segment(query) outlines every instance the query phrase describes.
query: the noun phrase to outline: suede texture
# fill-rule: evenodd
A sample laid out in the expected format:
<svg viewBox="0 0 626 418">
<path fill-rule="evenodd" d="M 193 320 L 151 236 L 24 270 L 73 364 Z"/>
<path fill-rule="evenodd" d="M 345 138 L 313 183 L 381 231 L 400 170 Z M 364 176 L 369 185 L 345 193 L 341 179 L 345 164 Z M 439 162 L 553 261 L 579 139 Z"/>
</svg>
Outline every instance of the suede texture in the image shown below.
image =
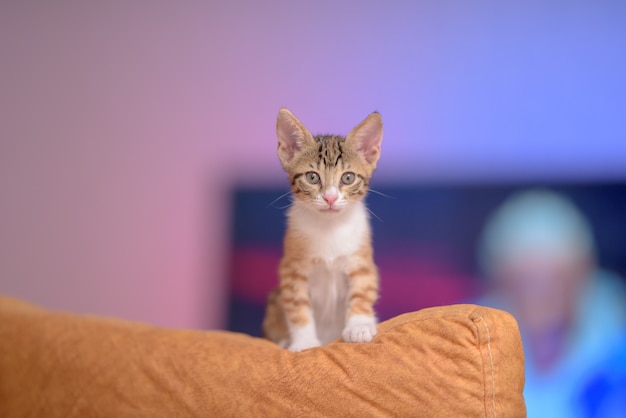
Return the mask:
<svg viewBox="0 0 626 418">
<path fill-rule="evenodd" d="M 512 316 L 503 311 L 471 305 L 454 305 L 427 309 L 402 315 L 380 324 L 377 335 L 370 344 L 349 344 L 338 341 L 322 347 L 291 354 L 266 340 L 224 331 L 197 331 L 166 329 L 121 320 L 49 311 L 6 297 L 0 297 L 0 417 L 7 417 L 316 417 L 526 417 L 523 395 L 524 377 L 524 358 L 518 327 Z"/>
</svg>

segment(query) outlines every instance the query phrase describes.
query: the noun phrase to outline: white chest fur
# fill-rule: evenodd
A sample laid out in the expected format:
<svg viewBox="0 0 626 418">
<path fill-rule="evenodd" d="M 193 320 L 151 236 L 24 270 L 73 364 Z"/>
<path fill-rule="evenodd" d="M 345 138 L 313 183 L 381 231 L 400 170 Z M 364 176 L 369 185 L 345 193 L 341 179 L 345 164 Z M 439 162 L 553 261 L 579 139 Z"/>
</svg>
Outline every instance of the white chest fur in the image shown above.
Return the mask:
<svg viewBox="0 0 626 418">
<path fill-rule="evenodd" d="M 309 210 L 292 207 L 288 215 L 291 227 L 304 237 L 309 244 L 310 255 L 314 258 L 330 263 L 334 262 L 336 259 L 354 254 L 362 244 L 364 238 L 369 232 L 369 222 L 365 205 L 361 202 L 355 202 L 352 206 L 337 214 L 317 213 Z"/>
<path fill-rule="evenodd" d="M 341 337 L 341 333 L 345 325 L 349 287 L 348 273 L 352 256 L 363 244 L 363 240 L 369 235 L 369 222 L 366 208 L 362 202 L 356 202 L 353 206 L 338 214 L 316 213 L 295 208 L 289 212 L 290 226 L 305 238 L 308 244 L 308 255 L 316 261 L 308 281 L 309 295 L 312 305 L 318 338 L 324 344 Z"/>
</svg>

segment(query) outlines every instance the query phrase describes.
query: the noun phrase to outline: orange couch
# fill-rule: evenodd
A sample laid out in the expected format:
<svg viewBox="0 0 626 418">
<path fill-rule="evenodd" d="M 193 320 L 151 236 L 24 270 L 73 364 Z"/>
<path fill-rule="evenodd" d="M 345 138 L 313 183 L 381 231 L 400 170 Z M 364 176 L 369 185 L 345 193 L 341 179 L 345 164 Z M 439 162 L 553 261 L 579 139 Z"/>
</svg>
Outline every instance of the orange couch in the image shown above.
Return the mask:
<svg viewBox="0 0 626 418">
<path fill-rule="evenodd" d="M 351 344 L 340 342 L 298 353 L 288 352 L 265 340 L 231 332 L 164 329 L 126 321 L 43 310 L 10 298 L 0 297 L 0 417 L 7 417 L 300 417 L 368 417 L 372 416 L 427 417 L 525 417 L 525 406 L 522 393 L 524 382 L 523 353 L 516 321 L 506 312 L 470 305 L 456 305 L 428 309 L 402 315 L 380 324 L 374 342 L 366 344 Z"/>
</svg>

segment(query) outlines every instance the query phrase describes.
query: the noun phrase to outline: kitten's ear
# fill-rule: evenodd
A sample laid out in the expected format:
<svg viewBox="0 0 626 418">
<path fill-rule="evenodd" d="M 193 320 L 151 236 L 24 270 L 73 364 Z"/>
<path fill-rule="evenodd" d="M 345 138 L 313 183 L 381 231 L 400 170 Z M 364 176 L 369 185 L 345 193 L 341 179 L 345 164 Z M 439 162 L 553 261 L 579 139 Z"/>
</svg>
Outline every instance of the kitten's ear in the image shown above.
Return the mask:
<svg viewBox="0 0 626 418">
<path fill-rule="evenodd" d="M 382 118 L 378 112 L 374 112 L 368 116 L 347 135 L 346 141 L 353 143 L 355 148 L 361 153 L 367 162 L 375 168 L 377 162 L 380 156 L 382 137 L 383 139 L 383 131 Z"/>
<path fill-rule="evenodd" d="M 292 160 L 296 153 L 300 151 L 305 144 L 314 142 L 312 135 L 306 127 L 286 108 L 281 108 L 278 113 L 277 120 L 278 155 L 281 161 L 282 165 L 286 168 Z"/>
</svg>

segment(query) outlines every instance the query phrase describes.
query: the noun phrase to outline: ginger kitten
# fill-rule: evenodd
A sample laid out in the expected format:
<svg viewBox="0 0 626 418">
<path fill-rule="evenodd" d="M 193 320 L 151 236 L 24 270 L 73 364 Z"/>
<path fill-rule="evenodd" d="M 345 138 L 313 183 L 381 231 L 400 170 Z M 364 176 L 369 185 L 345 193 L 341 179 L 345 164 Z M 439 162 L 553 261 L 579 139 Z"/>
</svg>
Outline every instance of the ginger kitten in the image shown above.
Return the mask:
<svg viewBox="0 0 626 418">
<path fill-rule="evenodd" d="M 281 108 L 277 118 L 278 156 L 290 179 L 293 202 L 287 213 L 287 228 L 284 240 L 284 252 L 279 267 L 280 285 L 270 295 L 263 325 L 265 337 L 294 352 L 322 345 L 341 337 L 347 342 L 369 342 L 376 334 L 377 321 L 373 307 L 378 295 L 378 272 L 374 263 L 368 212 L 363 200 L 368 190 L 369 181 L 379 159 L 383 130 L 381 116 L 376 112 L 369 115 L 345 137 L 333 135 L 313 135 L 289 110 Z"/>
</svg>

